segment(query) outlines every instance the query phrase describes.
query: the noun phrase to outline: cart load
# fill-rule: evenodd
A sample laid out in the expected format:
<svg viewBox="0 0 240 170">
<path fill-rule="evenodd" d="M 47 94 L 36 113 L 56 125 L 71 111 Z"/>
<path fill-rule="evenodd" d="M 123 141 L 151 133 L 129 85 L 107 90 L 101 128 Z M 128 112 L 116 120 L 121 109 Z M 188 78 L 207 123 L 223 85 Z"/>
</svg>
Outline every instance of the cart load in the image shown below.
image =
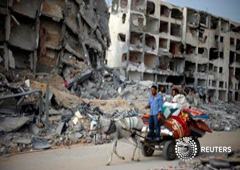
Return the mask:
<svg viewBox="0 0 240 170">
<path fill-rule="evenodd" d="M 204 121 L 210 118 L 203 110 L 198 109 L 194 108 L 182 109 L 180 105 L 176 103 L 169 103 L 165 102 L 162 111 L 162 117 L 160 121 L 162 126 L 161 127 L 161 138 L 160 142 L 150 141 L 146 138 L 142 143 L 143 144 L 142 153 L 145 156 L 152 156 L 155 150 L 162 150 L 163 157 L 167 160 L 174 160 L 176 157 L 175 148 L 176 140 L 184 137 L 188 137 L 192 138 L 195 143 L 197 147 L 197 151 L 196 156 L 200 153 L 200 143 L 198 138 L 203 136 L 207 132 L 212 133 L 211 129 L 208 127 Z M 144 121 L 145 126 L 142 131 L 147 137 L 148 129 L 148 124 L 149 114 L 147 113 L 142 116 L 143 123 Z"/>
</svg>

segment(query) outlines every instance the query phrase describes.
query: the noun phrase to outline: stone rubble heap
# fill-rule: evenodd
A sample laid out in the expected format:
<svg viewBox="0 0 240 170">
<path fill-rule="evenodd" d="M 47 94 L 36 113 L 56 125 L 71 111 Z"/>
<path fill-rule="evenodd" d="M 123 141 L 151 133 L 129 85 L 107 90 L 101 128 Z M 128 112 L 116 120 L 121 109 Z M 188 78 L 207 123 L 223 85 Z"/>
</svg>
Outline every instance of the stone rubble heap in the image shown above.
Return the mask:
<svg viewBox="0 0 240 170">
<path fill-rule="evenodd" d="M 209 120 L 208 123 L 209 127 L 213 130 L 218 131 L 230 131 L 235 130 L 240 127 L 240 106 L 237 102 L 236 104 L 233 103 L 216 102 L 210 105 L 203 105 L 202 107 L 207 113 L 211 118 L 210 122 Z"/>
<path fill-rule="evenodd" d="M 222 154 L 214 156 L 201 157 L 198 159 L 191 160 L 187 161 L 180 160 L 178 164 L 178 166 L 170 166 L 166 167 L 156 168 L 156 170 L 191 170 L 195 169 L 200 170 L 207 170 L 226 169 L 231 169 L 236 170 L 240 169 L 240 152 L 238 149 L 237 151 L 233 151 L 227 154 Z"/>
</svg>

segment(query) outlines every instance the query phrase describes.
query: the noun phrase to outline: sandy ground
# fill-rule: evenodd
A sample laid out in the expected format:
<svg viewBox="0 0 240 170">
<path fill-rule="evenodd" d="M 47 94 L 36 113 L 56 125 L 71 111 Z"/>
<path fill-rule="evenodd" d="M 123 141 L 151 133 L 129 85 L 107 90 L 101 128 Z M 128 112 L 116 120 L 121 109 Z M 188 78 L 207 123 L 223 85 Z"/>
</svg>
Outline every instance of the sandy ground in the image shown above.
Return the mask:
<svg viewBox="0 0 240 170">
<path fill-rule="evenodd" d="M 118 145 L 118 150 L 119 154 L 125 156 L 125 160 L 120 160 L 115 156 L 113 157 L 112 166 L 105 166 L 108 159 L 110 150 L 111 148 L 111 144 L 102 145 L 94 146 L 85 146 L 77 145 L 73 146 L 69 149 L 64 148 L 53 150 L 49 150 L 45 151 L 26 154 L 17 155 L 9 157 L 0 157 L 0 169 L 4 170 L 65 170 L 106 169 L 139 169 L 157 169 L 162 167 L 171 166 L 177 165 L 179 160 L 169 161 L 164 160 L 161 156 L 163 154 L 159 151 L 154 153 L 153 157 L 143 157 L 141 154 L 141 161 L 137 162 L 131 161 L 131 157 L 133 149 L 133 146 L 125 142 L 120 141 Z M 240 128 L 236 131 L 232 132 L 214 132 L 214 133 L 205 135 L 204 137 L 200 139 L 201 146 L 231 146 L 233 150 L 240 149 Z M 201 153 L 200 156 L 205 156 L 212 155 L 212 153 Z"/>
</svg>

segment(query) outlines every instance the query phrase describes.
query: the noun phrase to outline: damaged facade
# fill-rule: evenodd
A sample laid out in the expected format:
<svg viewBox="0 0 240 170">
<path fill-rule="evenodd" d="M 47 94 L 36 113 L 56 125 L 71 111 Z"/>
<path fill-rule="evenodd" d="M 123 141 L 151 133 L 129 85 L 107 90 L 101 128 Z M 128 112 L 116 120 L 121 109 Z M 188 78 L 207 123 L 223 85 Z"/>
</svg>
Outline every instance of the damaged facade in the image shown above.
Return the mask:
<svg viewBox="0 0 240 170">
<path fill-rule="evenodd" d="M 109 14 L 107 6 L 104 0 L 10 0 L 2 0 L 0 3 L 0 137 L 0 155 L 5 154 L 16 153 L 32 149 L 45 149 L 62 144 L 69 145 L 80 142 L 87 143 L 91 142 L 92 138 L 88 132 L 83 127 L 87 119 L 81 122 L 80 111 L 78 111 L 78 117 L 73 116 L 76 114 L 72 111 L 86 101 L 79 99 L 85 95 L 82 83 L 99 72 L 93 70 L 96 70 L 103 66 L 104 60 L 105 52 L 109 45 L 110 41 L 108 27 Z M 82 108 L 90 107 L 90 105 L 86 104 Z M 53 98 L 54 102 L 50 102 Z"/>
<path fill-rule="evenodd" d="M 54 67 L 63 68 L 70 66 L 77 69 L 81 68 L 86 62 L 88 66 L 96 67 L 104 61 L 105 51 L 108 47 L 109 42 L 108 23 L 108 9 L 104 0 L 100 0 L 96 1 L 92 0 L 37 0 L 33 1 L 29 0 L 4 0 L 0 2 L 0 58 L 0 64 L 8 71 L 12 70 L 19 73 L 23 70 L 28 70 L 32 73 L 49 73 Z"/>
<path fill-rule="evenodd" d="M 205 95 L 212 100 L 231 101 L 240 101 L 240 24 L 224 18 L 186 7 L 178 7 L 164 1 L 142 0 L 113 0 L 110 11 L 111 13 L 109 22 L 111 41 L 111 45 L 107 53 L 107 64 L 111 67 L 120 68 L 124 68 L 126 77 L 130 80 L 150 80 L 165 86 L 169 90 L 172 84 L 188 87 L 202 88 Z"/>
</svg>

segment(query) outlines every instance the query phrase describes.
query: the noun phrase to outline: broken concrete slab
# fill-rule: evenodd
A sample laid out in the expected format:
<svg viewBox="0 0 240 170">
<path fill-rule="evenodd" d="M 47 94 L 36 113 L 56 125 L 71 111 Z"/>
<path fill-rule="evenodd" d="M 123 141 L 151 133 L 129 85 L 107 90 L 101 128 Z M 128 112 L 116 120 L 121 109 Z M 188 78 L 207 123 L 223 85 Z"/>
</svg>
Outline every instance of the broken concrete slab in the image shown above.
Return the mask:
<svg viewBox="0 0 240 170">
<path fill-rule="evenodd" d="M 14 58 L 11 50 L 9 50 L 8 54 L 9 54 L 8 58 L 9 56 L 9 66 L 10 68 L 14 68 L 15 70 L 15 59 Z"/>
<path fill-rule="evenodd" d="M 85 71 L 81 76 L 76 76 L 70 79 L 68 83 L 68 88 L 70 88 L 74 85 L 75 81 L 77 84 L 80 84 L 84 82 L 90 78 L 93 74 L 93 70 L 89 70 Z"/>
<path fill-rule="evenodd" d="M 79 79 L 77 81 L 78 83 L 82 83 L 87 80 L 92 76 L 93 72 L 93 70 L 87 70 L 87 71 L 83 73 Z"/>
<path fill-rule="evenodd" d="M 49 117 L 49 121 L 56 121 L 57 122 L 61 120 L 61 115 L 53 115 Z"/>
<path fill-rule="evenodd" d="M 59 51 L 50 49 L 48 48 L 46 48 L 46 52 L 45 54 L 40 56 L 39 59 L 37 67 L 37 70 L 39 73 L 44 72 L 51 72 L 56 65 L 58 60 Z"/>
<path fill-rule="evenodd" d="M 40 6 L 41 0 L 33 0 L 35 1 L 29 0 L 24 0 L 20 1 L 14 0 L 11 8 L 16 12 L 26 16 L 34 19 L 35 18 L 37 17 L 37 14 L 40 8 Z"/>
<path fill-rule="evenodd" d="M 64 126 L 65 122 L 59 122 L 57 129 L 56 128 L 56 132 L 59 136 L 60 135 L 62 134 L 62 130 Z"/>
<path fill-rule="evenodd" d="M 145 86 L 149 88 L 153 85 L 153 82 L 151 81 L 140 81 L 139 84 Z"/>
<path fill-rule="evenodd" d="M 14 46 L 18 47 L 25 50 L 32 51 L 35 49 L 36 43 L 36 32 L 34 28 L 32 25 L 33 23 L 29 22 L 31 23 L 26 24 L 22 21 L 21 21 L 19 26 L 11 28 L 11 31 L 9 43 L 10 44 Z"/>
<path fill-rule="evenodd" d="M 98 21 L 98 26 L 102 34 L 102 36 L 108 39 L 105 43 L 109 43 L 110 39 L 107 38 L 109 33 L 109 28 L 108 26 L 109 20 L 108 7 L 106 5 L 106 1 L 104 0 L 98 0 L 94 2 L 95 7 L 94 5 L 93 9 L 97 11 L 96 12 L 99 22 Z"/>
<path fill-rule="evenodd" d="M 17 114 L 19 113 L 16 113 L 16 109 L 10 108 L 0 108 L 0 114 L 4 115 L 13 116 Z M 1 105 L 0 104 L 0 106 L 1 106 Z"/>
<path fill-rule="evenodd" d="M 38 149 L 46 149 L 51 148 L 51 146 L 48 141 L 49 140 L 37 138 L 34 137 L 31 141 L 33 148 Z"/>
<path fill-rule="evenodd" d="M 73 131 L 76 132 L 81 132 L 83 128 L 81 122 L 79 120 L 73 127 Z"/>
<path fill-rule="evenodd" d="M 79 28 L 78 25 L 77 15 L 79 11 L 79 6 L 75 1 L 71 0 L 69 2 L 68 0 L 67 7 L 68 7 L 66 11 L 66 17 L 64 22 L 74 33 L 78 35 Z"/>
<path fill-rule="evenodd" d="M 75 135 L 76 138 L 79 139 L 83 137 L 83 134 L 78 132 L 76 132 Z"/>
<path fill-rule="evenodd" d="M 93 30 L 95 30 L 97 26 L 97 22 L 98 23 L 96 15 L 93 10 L 91 6 L 90 9 L 85 5 L 83 4 L 81 4 L 80 8 L 80 12 L 81 14 L 84 19 Z"/>
<path fill-rule="evenodd" d="M 40 129 L 38 128 L 36 124 L 31 123 L 29 126 L 29 128 L 30 132 L 34 134 L 34 135 L 38 135 L 40 133 Z"/>
<path fill-rule="evenodd" d="M 92 95 L 94 98 L 99 99 L 100 98 L 100 94 L 96 91 L 94 91 L 89 94 Z"/>
<path fill-rule="evenodd" d="M 68 33 L 66 39 L 66 41 L 65 48 L 68 52 L 73 54 L 81 60 L 84 60 L 85 57 L 83 56 L 85 56 L 83 52 L 83 48 L 81 42 L 80 44 L 78 38 L 76 38 L 76 35 L 74 35 L 69 32 Z"/>
<path fill-rule="evenodd" d="M 78 111 L 80 110 L 78 110 L 75 112 L 75 116 L 80 119 L 84 118 L 82 114 Z"/>
<path fill-rule="evenodd" d="M 31 144 L 32 139 L 28 138 L 20 138 L 15 141 L 14 142 L 18 144 L 27 144 L 25 145 Z"/>
<path fill-rule="evenodd" d="M 84 44 L 89 46 L 91 48 L 100 52 L 104 51 L 103 50 L 103 48 L 101 44 L 93 38 L 89 37 L 90 38 L 86 38 L 84 41 Z"/>
<path fill-rule="evenodd" d="M 61 23 L 55 22 L 47 18 L 45 19 L 41 19 L 41 29 L 44 29 L 44 34 L 40 35 L 40 40 L 44 42 L 46 47 L 51 49 L 58 50 L 61 48 L 61 43 L 60 45 L 61 40 L 62 30 L 62 25 L 60 24 Z"/>
<path fill-rule="evenodd" d="M 52 1 L 44 0 L 42 3 L 42 15 L 44 15 L 48 17 L 50 17 L 54 20 L 57 21 L 61 21 L 59 20 L 63 19 L 63 15 L 61 6 L 60 6 L 56 3 L 50 2 Z"/>
<path fill-rule="evenodd" d="M 11 132 L 17 130 L 27 123 L 29 120 L 29 118 L 27 117 L 0 117 L 0 131 L 7 132 Z"/>
<path fill-rule="evenodd" d="M 50 90 L 53 92 L 54 96 L 54 97 L 56 101 L 61 107 L 70 109 L 75 107 L 81 103 L 82 103 L 85 101 L 81 99 L 80 98 L 65 91 L 61 91 L 51 86 L 50 85 Z M 31 81 L 31 88 L 36 89 L 41 89 L 42 92 L 45 93 L 46 84 L 37 82 L 35 81 Z"/>
<path fill-rule="evenodd" d="M 97 29 L 96 32 L 97 38 L 100 42 L 104 50 L 107 50 L 108 47 L 106 42 L 103 40 L 102 35 L 99 29 Z"/>
</svg>

